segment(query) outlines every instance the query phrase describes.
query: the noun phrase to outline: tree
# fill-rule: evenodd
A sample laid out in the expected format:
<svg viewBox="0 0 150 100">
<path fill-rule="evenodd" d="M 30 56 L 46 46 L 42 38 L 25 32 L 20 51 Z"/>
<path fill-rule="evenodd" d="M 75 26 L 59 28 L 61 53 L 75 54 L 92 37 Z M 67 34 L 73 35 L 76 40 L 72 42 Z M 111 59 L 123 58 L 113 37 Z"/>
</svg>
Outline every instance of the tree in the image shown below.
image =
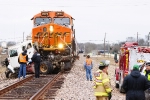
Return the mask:
<svg viewBox="0 0 150 100">
<path fill-rule="evenodd" d="M 137 40 L 133 37 L 127 37 L 126 40 L 128 42 L 135 42 Z"/>
</svg>

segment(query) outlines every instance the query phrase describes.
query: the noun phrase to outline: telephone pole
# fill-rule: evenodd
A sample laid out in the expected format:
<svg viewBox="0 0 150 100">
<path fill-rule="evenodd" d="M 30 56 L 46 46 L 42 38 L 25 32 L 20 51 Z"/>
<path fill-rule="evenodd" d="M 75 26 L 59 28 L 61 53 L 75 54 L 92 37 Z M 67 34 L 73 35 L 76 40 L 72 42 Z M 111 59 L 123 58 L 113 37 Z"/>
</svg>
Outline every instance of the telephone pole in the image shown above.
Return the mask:
<svg viewBox="0 0 150 100">
<path fill-rule="evenodd" d="M 23 33 L 23 43 L 24 41 L 24 31 Z"/>
<path fill-rule="evenodd" d="M 138 42 L 138 35 L 139 35 L 137 31 L 137 44 Z"/>
<path fill-rule="evenodd" d="M 150 38 L 150 33 L 149 31 L 148 38 L 148 46 L 149 48 Z"/>
<path fill-rule="evenodd" d="M 106 40 L 105 42 L 106 38 L 106 34 L 105 32 L 104 39 L 104 58 L 105 56 L 105 44 Z"/>
</svg>

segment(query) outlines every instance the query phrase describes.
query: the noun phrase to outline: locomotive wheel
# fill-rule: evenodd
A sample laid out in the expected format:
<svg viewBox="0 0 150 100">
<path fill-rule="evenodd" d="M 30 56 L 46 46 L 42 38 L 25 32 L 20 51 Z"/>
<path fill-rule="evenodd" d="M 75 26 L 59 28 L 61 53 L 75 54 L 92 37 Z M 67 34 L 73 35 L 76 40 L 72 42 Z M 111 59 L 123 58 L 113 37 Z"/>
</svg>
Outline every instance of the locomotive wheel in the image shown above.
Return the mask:
<svg viewBox="0 0 150 100">
<path fill-rule="evenodd" d="M 115 83 L 115 87 L 118 88 L 119 88 L 119 84 L 117 83 Z"/>
<path fill-rule="evenodd" d="M 48 74 L 52 73 L 53 69 L 52 63 L 47 61 L 43 61 L 45 62 L 41 62 L 40 67 L 40 72 L 43 74 Z"/>
</svg>

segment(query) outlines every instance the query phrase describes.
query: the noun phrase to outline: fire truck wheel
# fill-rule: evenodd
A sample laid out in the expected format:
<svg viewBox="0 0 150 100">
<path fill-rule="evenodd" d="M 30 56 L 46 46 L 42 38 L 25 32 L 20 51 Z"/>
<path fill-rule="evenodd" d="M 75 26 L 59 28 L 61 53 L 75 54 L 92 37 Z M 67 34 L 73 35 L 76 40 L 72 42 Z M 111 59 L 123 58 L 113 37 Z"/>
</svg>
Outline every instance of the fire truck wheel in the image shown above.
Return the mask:
<svg viewBox="0 0 150 100">
<path fill-rule="evenodd" d="M 48 74 L 52 73 L 53 69 L 52 63 L 47 61 L 43 61 L 45 62 L 41 62 L 40 67 L 40 72 L 43 74 Z"/>
<path fill-rule="evenodd" d="M 115 85 L 116 88 L 119 88 L 119 84 L 117 82 Z"/>
<path fill-rule="evenodd" d="M 124 93 L 124 91 L 122 87 L 122 83 L 120 86 L 119 84 L 119 91 L 120 93 Z"/>
</svg>

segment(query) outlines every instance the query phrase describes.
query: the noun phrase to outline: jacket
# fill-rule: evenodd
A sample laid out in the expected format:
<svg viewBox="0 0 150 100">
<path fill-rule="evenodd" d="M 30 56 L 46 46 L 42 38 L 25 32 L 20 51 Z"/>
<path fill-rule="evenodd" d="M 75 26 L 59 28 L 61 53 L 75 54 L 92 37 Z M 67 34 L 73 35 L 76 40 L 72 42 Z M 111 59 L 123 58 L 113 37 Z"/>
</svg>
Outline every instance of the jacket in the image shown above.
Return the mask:
<svg viewBox="0 0 150 100">
<path fill-rule="evenodd" d="M 32 57 L 32 59 L 31 57 L 32 62 L 36 63 L 40 63 L 41 61 L 41 57 L 39 53 L 37 52 L 35 52 Z"/>
<path fill-rule="evenodd" d="M 102 71 L 103 70 L 99 70 L 95 73 L 94 74 L 94 79 L 95 77 L 94 82 L 94 87 L 93 85 L 94 91 L 94 95 L 97 96 L 103 96 L 101 97 L 109 96 L 109 92 L 110 94 L 112 90 L 111 87 L 110 80 L 107 74 Z"/>
<path fill-rule="evenodd" d="M 127 75 L 124 79 L 122 87 L 125 91 L 126 93 L 126 100 L 145 100 L 145 96 L 144 91 L 150 86 L 149 82 L 145 76 L 141 75 L 140 71 L 136 70 L 133 70 L 130 75 Z"/>
<path fill-rule="evenodd" d="M 20 54 L 18 58 L 18 63 L 21 64 L 26 64 L 28 60 L 28 55 L 24 52 Z M 19 57 L 23 57 L 24 59 L 25 60 L 27 61 L 21 61 L 21 58 Z"/>
</svg>

